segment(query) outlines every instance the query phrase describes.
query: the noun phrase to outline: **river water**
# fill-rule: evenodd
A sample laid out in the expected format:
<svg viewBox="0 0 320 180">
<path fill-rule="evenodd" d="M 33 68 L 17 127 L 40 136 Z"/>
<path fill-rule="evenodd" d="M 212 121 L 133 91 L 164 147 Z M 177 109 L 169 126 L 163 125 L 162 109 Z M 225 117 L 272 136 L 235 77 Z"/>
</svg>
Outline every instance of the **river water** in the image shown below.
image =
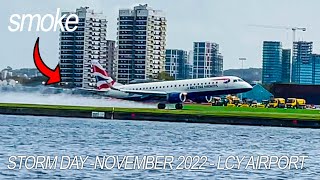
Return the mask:
<svg viewBox="0 0 320 180">
<path fill-rule="evenodd" d="M 271 127 L 262 127 L 177 123 L 138 121 L 121 121 L 68 118 L 22 116 L 10 116 L 0 115 L 0 179 L 132 179 L 136 178 L 143 179 L 212 179 L 216 178 L 237 179 L 258 179 L 262 178 L 283 179 L 318 179 L 320 174 L 320 131 L 315 129 L 302 129 Z M 29 170 L 24 166 L 20 169 L 10 170 L 9 156 L 59 156 L 88 156 L 90 160 L 94 161 L 94 157 L 107 155 L 120 156 L 171 156 L 175 158 L 173 169 L 168 168 L 159 170 L 142 169 L 128 170 L 114 168 L 111 170 L 95 168 L 87 164 L 81 169 L 74 168 L 70 170 L 33 168 Z M 231 155 L 243 157 L 267 155 L 268 156 L 308 156 L 302 169 L 286 169 L 272 168 L 271 170 L 247 168 L 243 166 L 239 169 L 222 170 L 208 164 L 212 162 L 216 163 L 219 157 L 224 158 Z M 201 170 L 177 169 L 178 157 L 186 155 L 207 157 L 208 161 Z"/>
</svg>

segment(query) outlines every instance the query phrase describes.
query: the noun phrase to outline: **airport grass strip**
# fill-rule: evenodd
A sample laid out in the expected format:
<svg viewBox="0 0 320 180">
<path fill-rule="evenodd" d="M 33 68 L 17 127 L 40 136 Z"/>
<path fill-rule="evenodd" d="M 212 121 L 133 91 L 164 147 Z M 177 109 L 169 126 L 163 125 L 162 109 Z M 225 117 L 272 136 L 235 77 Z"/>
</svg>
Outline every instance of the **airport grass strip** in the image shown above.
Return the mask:
<svg viewBox="0 0 320 180">
<path fill-rule="evenodd" d="M 154 115 L 166 115 L 164 114 L 173 115 L 189 115 L 204 116 L 223 117 L 256 118 L 264 118 L 277 119 L 300 120 L 320 120 L 320 110 L 293 109 L 282 109 L 274 108 L 276 109 L 266 108 L 257 108 L 223 107 L 214 107 L 206 105 L 185 105 L 184 110 L 161 110 L 149 108 L 122 108 L 102 107 L 80 106 L 49 105 L 33 104 L 24 104 L 4 103 L 0 103 L 0 108 L 29 108 L 42 110 L 49 109 L 69 110 L 86 111 L 97 111 L 121 113 L 144 113 Z"/>
</svg>

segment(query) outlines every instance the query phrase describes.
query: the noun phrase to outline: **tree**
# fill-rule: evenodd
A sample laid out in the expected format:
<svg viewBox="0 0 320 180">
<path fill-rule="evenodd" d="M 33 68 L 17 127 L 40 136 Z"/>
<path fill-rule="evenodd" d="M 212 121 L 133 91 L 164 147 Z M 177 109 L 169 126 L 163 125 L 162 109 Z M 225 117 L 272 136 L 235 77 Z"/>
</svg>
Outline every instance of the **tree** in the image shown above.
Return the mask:
<svg viewBox="0 0 320 180">
<path fill-rule="evenodd" d="M 19 82 L 21 85 L 30 86 L 34 86 L 41 85 L 43 81 L 44 82 L 45 82 L 49 79 L 47 77 L 43 76 L 33 77 L 29 79 L 24 77 L 23 77 L 13 76 L 15 77 L 10 77 L 10 79 L 14 79 L 14 80 Z"/>
<path fill-rule="evenodd" d="M 157 77 L 158 80 L 169 81 L 170 80 L 174 80 L 174 77 L 170 76 L 167 72 L 163 71 L 164 72 L 160 72 Z"/>
</svg>

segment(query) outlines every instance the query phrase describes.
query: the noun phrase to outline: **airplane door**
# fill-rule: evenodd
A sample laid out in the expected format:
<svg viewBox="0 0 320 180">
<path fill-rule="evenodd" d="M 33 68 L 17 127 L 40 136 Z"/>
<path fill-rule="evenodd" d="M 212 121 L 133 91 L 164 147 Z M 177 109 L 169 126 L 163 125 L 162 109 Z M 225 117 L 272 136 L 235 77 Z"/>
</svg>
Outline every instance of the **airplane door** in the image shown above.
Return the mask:
<svg viewBox="0 0 320 180">
<path fill-rule="evenodd" d="M 224 82 L 224 87 L 227 88 L 229 87 L 229 84 L 231 80 L 229 79 L 225 81 Z"/>
</svg>

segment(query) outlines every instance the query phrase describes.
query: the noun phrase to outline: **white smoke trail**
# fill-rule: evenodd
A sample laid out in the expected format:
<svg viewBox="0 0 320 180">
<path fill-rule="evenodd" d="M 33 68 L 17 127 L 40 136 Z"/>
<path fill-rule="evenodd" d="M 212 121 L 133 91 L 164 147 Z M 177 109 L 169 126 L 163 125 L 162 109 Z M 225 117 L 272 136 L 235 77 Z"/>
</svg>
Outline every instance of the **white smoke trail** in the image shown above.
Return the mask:
<svg viewBox="0 0 320 180">
<path fill-rule="evenodd" d="M 65 105 L 84 106 L 107 107 L 116 107 L 133 108 L 131 107 L 138 108 L 152 108 L 157 107 L 153 104 L 149 104 L 137 102 L 123 100 L 113 99 L 106 97 L 86 97 L 78 95 L 62 94 L 44 94 L 32 92 L 0 92 L 0 103 L 15 103 L 34 104 L 38 104 L 61 105 Z"/>
</svg>

